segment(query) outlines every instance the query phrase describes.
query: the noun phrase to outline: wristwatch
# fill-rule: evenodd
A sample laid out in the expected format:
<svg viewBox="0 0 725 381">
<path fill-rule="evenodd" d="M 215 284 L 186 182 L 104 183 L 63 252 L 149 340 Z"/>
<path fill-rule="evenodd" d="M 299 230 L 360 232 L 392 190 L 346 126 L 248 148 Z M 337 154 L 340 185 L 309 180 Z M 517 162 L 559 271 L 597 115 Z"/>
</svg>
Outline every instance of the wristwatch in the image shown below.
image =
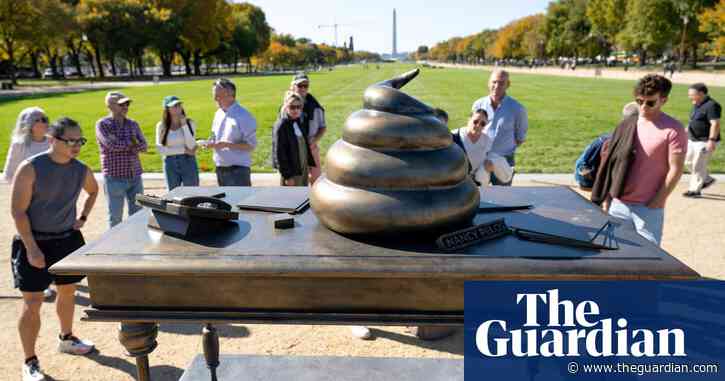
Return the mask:
<svg viewBox="0 0 725 381">
<path fill-rule="evenodd" d="M 86 220 L 87 222 L 87 216 L 83 215 L 81 215 L 79 219 L 80 220 L 85 222 Z"/>
</svg>

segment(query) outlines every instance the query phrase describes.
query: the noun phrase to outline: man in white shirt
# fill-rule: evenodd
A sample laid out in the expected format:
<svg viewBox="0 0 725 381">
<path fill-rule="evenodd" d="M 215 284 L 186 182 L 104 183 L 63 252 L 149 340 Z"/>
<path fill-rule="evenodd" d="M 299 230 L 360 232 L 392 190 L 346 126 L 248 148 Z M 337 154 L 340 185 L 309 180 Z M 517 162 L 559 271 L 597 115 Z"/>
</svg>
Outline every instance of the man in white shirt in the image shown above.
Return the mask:
<svg viewBox="0 0 725 381">
<path fill-rule="evenodd" d="M 233 82 L 225 78 L 221 78 L 214 83 L 213 90 L 213 97 L 219 107 L 214 117 L 212 125 L 212 137 L 206 146 L 214 150 L 213 158 L 216 166 L 216 173 L 219 186 L 251 186 L 251 153 L 256 147 L 256 121 L 250 112 L 240 106 L 236 99 L 236 88 Z"/>
</svg>

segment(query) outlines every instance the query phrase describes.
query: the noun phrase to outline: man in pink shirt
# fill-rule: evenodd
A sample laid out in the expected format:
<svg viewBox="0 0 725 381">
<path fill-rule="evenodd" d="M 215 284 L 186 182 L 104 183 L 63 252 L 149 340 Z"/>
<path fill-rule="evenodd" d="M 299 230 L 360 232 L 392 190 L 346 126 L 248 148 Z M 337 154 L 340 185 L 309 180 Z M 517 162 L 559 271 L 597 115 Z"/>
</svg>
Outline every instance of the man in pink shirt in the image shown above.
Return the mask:
<svg viewBox="0 0 725 381">
<path fill-rule="evenodd" d="M 639 80 L 634 90 L 635 99 L 639 107 L 639 117 L 633 146 L 635 153 L 628 170 L 622 193 L 612 201 L 609 210 L 610 215 L 631 221 L 639 234 L 658 245 L 661 243 L 664 217 L 664 209 L 668 196 L 672 193 L 682 174 L 687 150 L 687 132 L 681 123 L 661 110 L 668 98 L 672 85 L 668 79 L 660 75 L 648 75 Z"/>
</svg>

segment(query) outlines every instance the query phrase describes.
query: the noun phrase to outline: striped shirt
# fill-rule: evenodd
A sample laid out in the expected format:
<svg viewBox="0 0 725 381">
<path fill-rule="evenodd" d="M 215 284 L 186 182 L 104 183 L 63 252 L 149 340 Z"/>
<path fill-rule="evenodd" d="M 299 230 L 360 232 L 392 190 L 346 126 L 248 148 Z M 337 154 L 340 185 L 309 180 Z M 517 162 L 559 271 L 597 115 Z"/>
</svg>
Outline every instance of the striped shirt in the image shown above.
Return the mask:
<svg viewBox="0 0 725 381">
<path fill-rule="evenodd" d="M 96 125 L 96 136 L 100 150 L 102 173 L 106 176 L 127 179 L 131 179 L 139 176 L 143 173 L 138 153 L 147 150 L 147 143 L 137 123 L 130 119 L 126 119 L 120 124 L 109 116 L 99 120 Z M 138 144 L 133 143 L 134 137 Z"/>
</svg>

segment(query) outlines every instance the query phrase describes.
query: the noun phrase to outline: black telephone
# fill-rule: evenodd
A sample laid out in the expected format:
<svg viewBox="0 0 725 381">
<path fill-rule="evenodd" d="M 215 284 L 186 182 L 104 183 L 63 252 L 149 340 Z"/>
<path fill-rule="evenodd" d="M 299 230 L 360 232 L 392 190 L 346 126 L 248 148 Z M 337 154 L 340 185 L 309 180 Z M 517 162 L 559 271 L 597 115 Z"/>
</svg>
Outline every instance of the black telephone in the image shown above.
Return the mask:
<svg viewBox="0 0 725 381">
<path fill-rule="evenodd" d="M 136 199 L 141 205 L 158 209 L 166 209 L 168 204 L 174 204 L 190 208 L 202 208 L 226 211 L 231 211 L 232 206 L 224 201 L 219 199 L 226 196 L 224 192 L 210 196 L 187 196 L 185 197 L 179 196 L 171 198 L 164 198 L 151 195 L 137 195 Z"/>
<path fill-rule="evenodd" d="M 186 236 L 209 234 L 216 232 L 229 226 L 229 221 L 238 219 L 238 212 L 232 210 L 231 205 L 218 198 L 225 197 L 224 193 L 207 196 L 180 196 L 168 198 L 137 194 L 136 201 L 141 205 L 150 209 L 151 213 L 148 226 L 168 233 Z"/>
</svg>

